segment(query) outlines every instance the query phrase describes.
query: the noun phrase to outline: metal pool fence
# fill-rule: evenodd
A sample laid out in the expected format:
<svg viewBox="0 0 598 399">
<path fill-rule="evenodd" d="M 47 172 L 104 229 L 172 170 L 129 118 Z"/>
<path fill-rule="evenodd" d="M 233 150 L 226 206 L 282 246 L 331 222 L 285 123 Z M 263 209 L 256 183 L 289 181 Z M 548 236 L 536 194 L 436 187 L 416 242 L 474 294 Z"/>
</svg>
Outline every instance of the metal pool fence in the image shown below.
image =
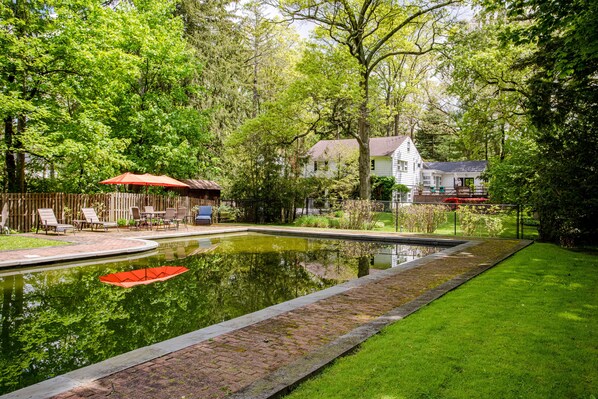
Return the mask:
<svg viewBox="0 0 598 399">
<path fill-rule="evenodd" d="M 393 201 L 372 201 L 378 223 L 374 230 L 405 232 L 433 233 L 416 228 L 418 224 L 413 219 L 430 217 L 424 212 L 407 217 L 404 215 L 419 208 L 436 209 L 436 216 L 441 212 L 440 222 L 433 232 L 435 234 L 462 236 L 470 236 L 535 239 L 538 235 L 538 223 L 529 207 L 515 204 L 464 204 L 442 203 L 405 203 Z M 222 200 L 221 204 L 226 208 L 224 212 L 219 212 L 219 223 L 231 221 L 255 223 L 290 223 L 300 217 L 323 217 L 333 221 L 344 207 L 343 200 L 332 203 L 322 200 L 308 198 L 303 201 L 298 201 L 299 206 L 295 205 L 294 214 L 290 206 L 274 210 L 271 203 L 254 200 Z M 232 213 L 236 214 L 234 218 L 229 217 Z M 331 222 L 329 227 L 336 226 Z"/>
</svg>

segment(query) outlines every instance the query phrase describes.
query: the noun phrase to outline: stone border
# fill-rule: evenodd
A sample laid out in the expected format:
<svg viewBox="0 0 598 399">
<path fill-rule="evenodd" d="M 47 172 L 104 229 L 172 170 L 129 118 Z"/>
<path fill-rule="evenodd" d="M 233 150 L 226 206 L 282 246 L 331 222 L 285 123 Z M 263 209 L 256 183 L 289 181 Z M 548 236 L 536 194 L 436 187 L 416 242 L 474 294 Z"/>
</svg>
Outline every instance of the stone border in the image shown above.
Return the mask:
<svg viewBox="0 0 598 399">
<path fill-rule="evenodd" d="M 406 270 L 424 265 L 435 260 L 479 244 L 481 241 L 469 241 L 428 238 L 407 237 L 385 234 L 371 234 L 360 232 L 350 232 L 308 231 L 300 229 L 268 228 L 247 227 L 243 228 L 219 231 L 211 231 L 200 234 L 185 233 L 160 237 L 153 236 L 152 239 L 165 239 L 239 232 L 249 232 L 312 236 L 323 238 L 337 238 L 389 242 L 407 242 L 412 244 L 441 245 L 458 245 L 413 261 L 407 262 L 395 268 L 388 269 L 320 291 L 266 308 L 259 311 L 220 323 L 145 347 L 134 350 L 21 389 L 0 397 L 1 399 L 44 398 L 56 395 L 115 373 L 233 331 L 237 330 L 329 297 L 334 296 L 359 286 L 383 279 Z M 349 352 L 387 325 L 402 318 L 429 303 L 501 261 L 501 259 L 489 264 L 484 264 L 431 290 L 414 300 L 369 323 L 362 325 L 346 335 L 319 349 L 299 361 L 280 369 L 264 379 L 257 381 L 242 391 L 233 395 L 232 398 L 268 398 L 278 395 L 313 374 L 338 357 Z M 521 248 L 517 247 L 515 252 L 530 244 L 526 242 Z M 149 237 L 142 237 L 137 240 L 144 240 Z"/>
<path fill-rule="evenodd" d="M 38 257 L 5 261 L 0 261 L 0 269 L 26 267 L 79 260 L 110 257 L 116 256 L 150 251 L 155 249 L 160 245 L 153 240 L 172 238 L 195 236 L 220 234 L 236 232 L 245 232 L 249 229 L 244 228 L 230 228 L 218 229 L 207 231 L 185 232 L 164 235 L 160 235 L 133 237 L 111 237 L 115 239 L 139 242 L 140 246 L 122 249 L 100 250 L 87 252 L 75 253 L 69 254 L 65 249 L 65 254 L 43 257 Z M 74 244 L 79 246 L 79 243 Z M 68 249 L 68 246 L 63 247 Z"/>
</svg>

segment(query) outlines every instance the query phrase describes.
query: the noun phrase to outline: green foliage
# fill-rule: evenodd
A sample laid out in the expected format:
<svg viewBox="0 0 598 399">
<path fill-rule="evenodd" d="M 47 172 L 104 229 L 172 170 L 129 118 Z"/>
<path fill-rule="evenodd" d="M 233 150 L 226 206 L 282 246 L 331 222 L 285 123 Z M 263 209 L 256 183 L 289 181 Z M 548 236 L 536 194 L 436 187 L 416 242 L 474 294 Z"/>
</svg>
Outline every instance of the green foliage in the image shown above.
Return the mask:
<svg viewBox="0 0 598 399">
<path fill-rule="evenodd" d="M 12 98 L 9 102 L 1 101 L 0 116 L 4 121 L 4 188 L 10 191 L 25 191 L 25 171 L 30 189 L 75 192 L 97 191 L 99 181 L 125 169 L 169 174 L 176 177 L 195 176 L 207 137 L 203 115 L 192 107 L 191 101 L 201 93 L 194 82 L 199 70 L 199 64 L 182 37 L 183 27 L 181 19 L 173 16 L 175 2 L 170 1 L 121 3 L 109 7 L 97 0 L 85 0 L 78 3 L 53 1 L 47 2 L 4 2 L 0 7 L 0 48 L 3 55 L 0 59 L 0 99 Z M 48 9 L 52 9 L 52 18 L 46 17 Z"/>
<path fill-rule="evenodd" d="M 485 177 L 489 183 L 489 191 L 492 202 L 496 203 L 511 204 L 527 204 L 531 202 L 534 186 L 539 173 L 537 160 L 539 156 L 537 146 L 535 142 L 528 138 L 522 138 L 518 140 L 510 140 L 506 143 L 504 159 L 495 158 L 491 160 L 488 170 L 485 175 Z"/>
<path fill-rule="evenodd" d="M 405 230 L 411 232 L 434 233 L 439 226 L 446 221 L 447 210 L 448 208 L 444 206 L 432 205 L 416 204 L 412 205 L 400 206 L 398 210 L 392 215 L 397 219 L 395 221 Z"/>
<path fill-rule="evenodd" d="M 225 221 L 236 221 L 240 218 L 241 214 L 241 209 L 226 204 L 222 204 L 216 209 L 218 216 L 220 222 L 220 218 Z M 198 209 L 193 212 L 197 213 Z"/>
<path fill-rule="evenodd" d="M 332 206 L 349 199 L 355 198 L 358 187 L 358 166 L 357 162 L 358 156 L 357 152 L 345 152 L 334 155 L 331 161 L 317 170 L 314 176 L 310 176 L 306 181 L 307 185 L 308 195 L 321 201 L 326 201 Z"/>
<path fill-rule="evenodd" d="M 248 200 L 258 208 L 258 222 L 293 221 L 295 207 L 305 198 L 303 184 L 305 183 L 301 177 L 301 160 L 302 148 L 286 144 L 292 143 L 302 126 L 289 120 L 287 112 L 290 109 L 282 104 L 271 104 L 265 113 L 253 119 L 246 121 L 244 125 L 227 140 L 229 166 L 230 195 L 236 200 Z"/>
<path fill-rule="evenodd" d="M 345 200 L 342 205 L 343 214 L 339 221 L 339 227 L 342 229 L 369 230 L 373 229 L 376 225 L 376 220 L 377 212 L 380 212 L 383 205 L 374 201 L 364 200 Z"/>
<path fill-rule="evenodd" d="M 323 216 L 309 215 L 305 215 L 300 217 L 296 220 L 294 224 L 301 227 L 313 227 L 326 228 L 331 227 L 331 219 L 327 217 Z"/>
<path fill-rule="evenodd" d="M 394 177 L 384 176 L 377 176 L 373 175 L 371 178 L 372 194 L 372 199 L 377 200 L 384 201 L 388 201 L 392 200 L 392 196 L 393 190 L 395 190 L 397 185 Z M 401 186 L 406 188 L 406 186 L 402 185 Z M 410 190 L 407 188 L 408 192 Z"/>
<path fill-rule="evenodd" d="M 484 231 L 489 237 L 496 237 L 500 235 L 503 230 L 503 223 L 500 213 L 502 212 L 498 206 L 492 206 L 488 207 L 484 206 L 474 206 L 460 205 L 456 212 L 459 220 L 461 229 L 466 236 L 473 236 L 477 233 L 481 236 Z"/>
<path fill-rule="evenodd" d="M 540 216 L 540 234 L 543 239 L 570 245 L 581 243 L 596 243 L 598 239 L 598 201 L 598 159 L 595 155 L 598 151 L 598 87 L 595 82 L 598 68 L 598 22 L 595 17 L 598 12 L 598 4 L 594 1 L 573 2 L 565 4 L 535 0 L 513 3 L 496 0 L 483 2 L 491 12 L 505 12 L 512 22 L 503 35 L 503 42 L 507 45 L 533 45 L 533 52 L 515 64 L 515 66 L 533 66 L 533 73 L 527 80 L 526 110 L 536 129 L 533 138 L 537 145 L 538 155 L 534 163 L 538 174 L 533 186 L 532 204 Z M 519 23 L 523 16 L 527 23 Z"/>
</svg>

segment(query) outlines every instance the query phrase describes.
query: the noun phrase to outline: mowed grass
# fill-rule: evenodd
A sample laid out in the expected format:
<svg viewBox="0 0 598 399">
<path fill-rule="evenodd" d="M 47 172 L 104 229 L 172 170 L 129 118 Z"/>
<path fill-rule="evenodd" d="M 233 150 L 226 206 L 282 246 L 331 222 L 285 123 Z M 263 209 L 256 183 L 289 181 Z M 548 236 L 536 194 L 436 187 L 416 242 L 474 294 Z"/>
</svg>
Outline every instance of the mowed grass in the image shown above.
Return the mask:
<svg viewBox="0 0 598 399">
<path fill-rule="evenodd" d="M 54 246 L 64 245 L 69 244 L 64 242 L 39 238 L 25 236 L 19 235 L 0 235 L 0 251 L 22 249 L 37 248 L 41 247 Z"/>
<path fill-rule="evenodd" d="M 287 398 L 353 398 L 384 399 L 415 398 L 598 398 L 598 256 L 569 251 L 547 244 L 534 244 L 511 258 L 365 342 L 357 353 L 339 360 L 317 377 L 301 385 Z"/>
</svg>

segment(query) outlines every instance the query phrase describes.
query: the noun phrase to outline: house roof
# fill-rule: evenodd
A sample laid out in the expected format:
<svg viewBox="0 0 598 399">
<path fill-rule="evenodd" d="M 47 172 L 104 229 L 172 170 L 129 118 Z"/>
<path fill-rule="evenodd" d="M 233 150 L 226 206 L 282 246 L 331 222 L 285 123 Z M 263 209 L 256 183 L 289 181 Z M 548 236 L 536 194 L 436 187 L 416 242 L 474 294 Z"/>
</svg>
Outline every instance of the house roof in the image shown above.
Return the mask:
<svg viewBox="0 0 598 399">
<path fill-rule="evenodd" d="M 221 191 L 222 189 L 216 182 L 207 180 L 191 179 L 187 179 L 183 180 L 180 180 L 188 185 L 190 189 L 193 189 L 210 190 Z"/>
<path fill-rule="evenodd" d="M 315 144 L 308 152 L 308 156 L 314 159 L 324 159 L 328 158 L 358 149 L 358 144 L 356 139 L 343 139 L 341 140 L 322 140 Z M 393 136 L 389 137 L 382 137 L 370 138 L 370 156 L 387 156 L 393 153 L 407 138 L 407 136 Z"/>
<path fill-rule="evenodd" d="M 487 165 L 487 161 L 461 161 L 459 162 L 425 162 L 424 167 L 425 169 L 442 171 L 446 173 L 465 172 L 482 172 L 486 169 Z"/>
</svg>

